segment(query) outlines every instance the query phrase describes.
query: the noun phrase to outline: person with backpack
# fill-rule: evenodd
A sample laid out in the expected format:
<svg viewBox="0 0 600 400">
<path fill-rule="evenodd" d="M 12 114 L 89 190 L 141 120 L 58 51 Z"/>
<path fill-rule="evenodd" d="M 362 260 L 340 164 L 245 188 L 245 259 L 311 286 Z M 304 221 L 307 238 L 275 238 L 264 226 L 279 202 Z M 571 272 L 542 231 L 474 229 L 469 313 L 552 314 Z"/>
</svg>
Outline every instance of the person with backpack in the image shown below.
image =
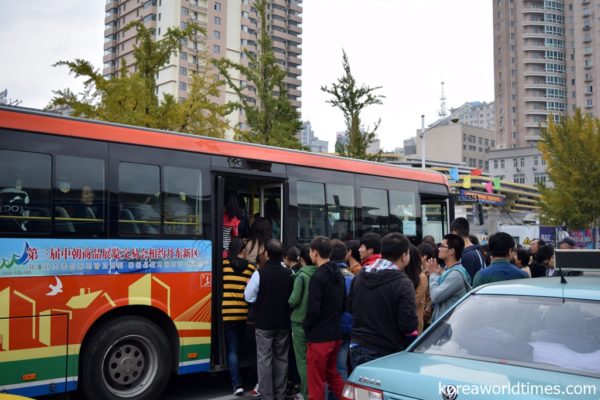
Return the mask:
<svg viewBox="0 0 600 400">
<path fill-rule="evenodd" d="M 249 305 L 244 299 L 244 291 L 250 278 L 257 268 L 242 257 L 244 246 L 242 239 L 234 236 L 230 241 L 228 258 L 223 261 L 223 291 L 221 305 L 221 310 L 227 353 L 228 366 L 235 396 L 242 396 L 244 391 L 239 371 L 239 358 L 240 348 L 245 338 L 246 325 L 248 318 Z"/>
<path fill-rule="evenodd" d="M 349 376 L 348 363 L 348 355 L 351 337 L 352 327 L 352 314 L 346 309 L 342 315 L 340 324 L 342 335 L 342 342 L 338 351 L 337 364 L 337 369 L 345 382 Z M 336 264 L 344 279 L 346 296 L 348 296 L 354 275 L 350 272 L 346 261 L 347 249 L 344 243 L 337 239 L 331 239 L 332 249 L 330 260 Z"/>
</svg>

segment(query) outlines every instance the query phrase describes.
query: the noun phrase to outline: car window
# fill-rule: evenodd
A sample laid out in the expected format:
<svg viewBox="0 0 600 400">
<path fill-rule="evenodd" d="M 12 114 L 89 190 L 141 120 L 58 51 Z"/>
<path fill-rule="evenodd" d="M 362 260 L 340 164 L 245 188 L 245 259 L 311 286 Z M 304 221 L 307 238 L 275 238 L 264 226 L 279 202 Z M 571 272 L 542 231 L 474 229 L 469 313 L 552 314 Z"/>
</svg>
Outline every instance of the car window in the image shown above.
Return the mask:
<svg viewBox="0 0 600 400">
<path fill-rule="evenodd" d="M 527 296 L 485 295 L 474 294 L 470 296 L 448 315 L 416 345 L 413 351 L 425 353 L 487 360 L 505 363 L 525 364 L 541 368 L 563 370 L 585 374 L 600 375 L 600 302 Z"/>
</svg>

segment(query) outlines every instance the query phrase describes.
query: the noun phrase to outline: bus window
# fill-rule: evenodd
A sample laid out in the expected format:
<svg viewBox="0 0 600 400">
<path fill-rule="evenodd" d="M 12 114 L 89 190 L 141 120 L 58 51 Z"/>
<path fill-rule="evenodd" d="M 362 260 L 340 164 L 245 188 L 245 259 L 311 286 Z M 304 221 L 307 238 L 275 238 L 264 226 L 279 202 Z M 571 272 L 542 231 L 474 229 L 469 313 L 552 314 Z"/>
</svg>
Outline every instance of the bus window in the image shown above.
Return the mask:
<svg viewBox="0 0 600 400">
<path fill-rule="evenodd" d="M 355 205 L 354 196 L 354 187 L 334 184 L 327 184 L 326 189 L 327 193 L 328 221 L 330 229 L 330 233 L 329 237 L 344 240 L 349 240 L 354 238 L 354 209 Z"/>
<path fill-rule="evenodd" d="M 200 170 L 185 168 L 165 166 L 163 169 L 165 202 L 164 213 L 164 233 L 170 235 L 202 235 L 201 219 L 202 213 L 202 182 Z"/>
<path fill-rule="evenodd" d="M 0 201 L 0 232 L 23 233 L 50 233 L 51 220 L 50 207 L 51 181 L 51 156 L 47 154 L 5 150 L 0 150 Z"/>
<path fill-rule="evenodd" d="M 403 233 L 405 236 L 412 237 L 417 237 L 417 218 L 416 195 L 415 193 L 392 190 L 389 191 L 390 211 L 390 231 Z"/>
<path fill-rule="evenodd" d="M 55 160 L 56 172 L 56 179 L 54 189 L 54 199 L 55 209 L 54 232 L 67 232 L 86 235 L 98 235 L 104 232 L 105 179 L 104 174 L 105 168 L 103 160 L 90 158 L 58 155 Z"/>
<path fill-rule="evenodd" d="M 122 162 L 119 165 L 118 191 L 119 189 L 119 234 L 126 235 L 160 235 L 161 210 L 160 193 L 160 167 L 153 165 L 138 164 Z"/>
<path fill-rule="evenodd" d="M 298 210 L 298 240 L 301 242 L 310 242 L 315 236 L 322 235 L 327 235 L 326 224 L 325 199 L 324 184 L 318 183 L 298 181 L 297 184 Z"/>
<path fill-rule="evenodd" d="M 367 232 L 375 232 L 381 235 L 387 234 L 389 230 L 388 223 L 388 217 L 389 213 L 388 206 L 388 199 L 386 190 L 366 188 L 361 188 L 362 224 L 361 236 Z"/>
</svg>

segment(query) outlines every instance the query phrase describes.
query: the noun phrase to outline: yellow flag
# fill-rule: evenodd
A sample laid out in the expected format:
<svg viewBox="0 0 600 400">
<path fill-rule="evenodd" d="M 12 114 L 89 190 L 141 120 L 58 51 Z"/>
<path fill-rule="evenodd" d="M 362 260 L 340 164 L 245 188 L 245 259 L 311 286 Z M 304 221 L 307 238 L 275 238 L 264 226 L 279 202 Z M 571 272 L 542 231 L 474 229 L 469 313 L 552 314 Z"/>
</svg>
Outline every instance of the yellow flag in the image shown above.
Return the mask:
<svg viewBox="0 0 600 400">
<path fill-rule="evenodd" d="M 465 175 L 467 176 L 463 176 L 463 178 L 462 187 L 466 189 L 470 189 L 471 187 L 471 176 L 469 175 Z"/>
</svg>

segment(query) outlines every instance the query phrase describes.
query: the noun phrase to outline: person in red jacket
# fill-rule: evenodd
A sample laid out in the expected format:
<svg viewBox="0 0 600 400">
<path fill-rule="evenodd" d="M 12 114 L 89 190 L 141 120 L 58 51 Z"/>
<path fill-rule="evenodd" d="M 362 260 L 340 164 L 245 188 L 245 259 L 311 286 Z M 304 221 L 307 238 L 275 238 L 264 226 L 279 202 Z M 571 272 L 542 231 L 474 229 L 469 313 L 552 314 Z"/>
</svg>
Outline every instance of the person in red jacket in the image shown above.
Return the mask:
<svg viewBox="0 0 600 400">
<path fill-rule="evenodd" d="M 381 236 L 374 232 L 367 232 L 361 237 L 360 241 L 359 252 L 361 260 L 361 264 L 364 268 L 372 264 L 377 260 L 381 258 Z"/>
</svg>

